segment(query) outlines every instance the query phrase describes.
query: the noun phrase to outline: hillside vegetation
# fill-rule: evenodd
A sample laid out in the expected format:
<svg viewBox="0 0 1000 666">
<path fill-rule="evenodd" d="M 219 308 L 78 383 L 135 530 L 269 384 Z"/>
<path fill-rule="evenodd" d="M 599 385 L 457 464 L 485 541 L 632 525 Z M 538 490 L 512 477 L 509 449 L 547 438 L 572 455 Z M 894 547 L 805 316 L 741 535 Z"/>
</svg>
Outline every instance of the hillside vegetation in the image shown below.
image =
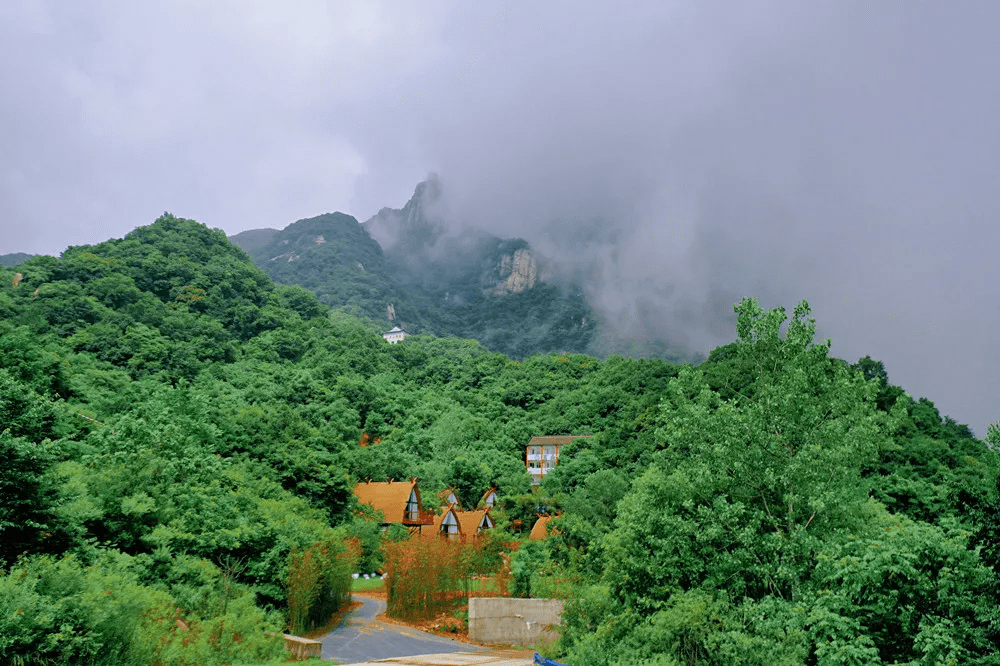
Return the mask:
<svg viewBox="0 0 1000 666">
<path fill-rule="evenodd" d="M 752 298 L 738 304 L 736 339 L 696 366 L 614 356 L 603 361 L 581 354 L 546 354 L 514 360 L 473 340 L 419 335 L 389 346 L 368 321 L 320 301 L 328 276 L 315 280 L 320 298 L 301 286 L 277 285 L 220 232 L 168 214 L 125 237 L 0 269 L 0 562 L 0 662 L 9 663 L 114 664 L 263 662 L 281 657 L 277 631 L 322 625 L 345 598 L 348 572 L 379 568 L 382 542 L 406 535 L 380 532 L 373 516 L 358 508 L 350 489 L 358 479 L 419 477 L 425 503 L 449 486 L 470 506 L 492 485 L 501 493 L 497 539 L 510 540 L 542 510 L 560 514 L 547 541 L 518 550 L 513 564 L 522 590 L 543 572 L 574 584 L 559 650 L 569 664 L 997 664 L 997 573 L 1000 539 L 997 461 L 991 445 L 889 382 L 883 364 L 868 357 L 852 364 L 832 357 L 827 342 L 816 342 L 808 305 L 763 312 Z M 360 297 L 366 284 L 391 277 L 386 254 L 351 217 L 332 215 L 294 224 L 261 246 L 304 259 L 317 250 L 342 272 L 359 314 L 382 304 Z M 559 466 L 532 490 L 522 456 L 529 437 L 544 434 L 594 434 L 562 450 Z M 992 446 L 1000 445 L 1000 430 L 990 428 Z"/>
</svg>

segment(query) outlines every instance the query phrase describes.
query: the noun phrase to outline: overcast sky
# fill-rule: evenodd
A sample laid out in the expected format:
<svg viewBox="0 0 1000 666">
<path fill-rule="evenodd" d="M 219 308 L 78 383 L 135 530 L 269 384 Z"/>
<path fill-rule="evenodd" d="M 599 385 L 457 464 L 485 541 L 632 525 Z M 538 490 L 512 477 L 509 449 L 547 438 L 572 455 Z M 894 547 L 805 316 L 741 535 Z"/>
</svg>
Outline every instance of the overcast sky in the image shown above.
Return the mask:
<svg viewBox="0 0 1000 666">
<path fill-rule="evenodd" d="M 834 354 L 853 361 L 867 353 L 885 362 L 891 380 L 984 435 L 987 422 L 1000 421 L 1000 354 L 993 343 L 998 326 L 1000 213 L 1000 2 L 708 1 L 621 3 L 320 2 L 272 3 L 165 0 L 156 3 L 8 1 L 0 3 L 0 124 L 0 252 L 60 253 L 65 247 L 119 237 L 167 211 L 236 233 L 338 210 L 364 220 L 383 206 L 401 207 L 428 172 L 440 173 L 449 219 L 528 240 L 559 269 L 584 279 L 595 305 L 624 328 L 642 332 L 658 327 L 703 353 L 735 337 L 731 305 L 743 295 L 756 295 L 767 307 L 807 299 Z"/>
</svg>

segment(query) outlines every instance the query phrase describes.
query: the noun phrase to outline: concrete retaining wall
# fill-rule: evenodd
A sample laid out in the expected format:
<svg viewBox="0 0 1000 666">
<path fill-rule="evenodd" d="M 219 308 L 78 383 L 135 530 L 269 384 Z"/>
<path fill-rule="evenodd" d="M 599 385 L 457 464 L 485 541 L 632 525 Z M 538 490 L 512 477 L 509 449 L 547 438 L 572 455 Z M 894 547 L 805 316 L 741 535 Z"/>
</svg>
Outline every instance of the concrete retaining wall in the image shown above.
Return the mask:
<svg viewBox="0 0 1000 666">
<path fill-rule="evenodd" d="M 321 658 L 322 642 L 286 634 L 284 636 L 285 649 L 292 653 L 295 660 L 304 660 L 312 658 Z"/>
<path fill-rule="evenodd" d="M 474 597 L 469 599 L 469 638 L 475 642 L 526 646 L 535 644 L 541 641 L 552 641 L 559 637 L 558 629 L 563 609 L 563 601 L 554 599 L 534 599 Z"/>
</svg>

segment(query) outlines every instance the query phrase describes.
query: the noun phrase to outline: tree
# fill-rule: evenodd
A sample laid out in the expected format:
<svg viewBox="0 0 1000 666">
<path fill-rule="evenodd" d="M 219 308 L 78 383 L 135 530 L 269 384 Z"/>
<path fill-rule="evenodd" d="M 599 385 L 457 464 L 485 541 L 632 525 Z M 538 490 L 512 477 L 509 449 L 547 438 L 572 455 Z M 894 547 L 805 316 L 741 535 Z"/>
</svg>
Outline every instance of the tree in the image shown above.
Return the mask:
<svg viewBox="0 0 1000 666">
<path fill-rule="evenodd" d="M 746 370 L 747 378 L 726 402 L 710 389 L 702 374 L 688 367 L 671 383 L 660 410 L 658 435 L 663 449 L 621 502 L 614 530 L 605 541 L 605 585 L 610 592 L 607 616 L 584 634 L 567 632 L 563 645 L 584 664 L 596 640 L 605 651 L 651 648 L 650 640 L 682 663 L 762 663 L 751 655 L 730 658 L 739 642 L 771 646 L 760 654 L 771 654 L 780 641 L 801 647 L 772 663 L 797 663 L 808 654 L 813 663 L 871 663 L 882 655 L 915 660 L 932 641 L 942 656 L 948 641 L 971 641 L 974 656 L 987 654 L 983 613 L 967 603 L 963 623 L 943 624 L 955 602 L 934 594 L 938 584 L 919 573 L 931 564 L 916 528 L 902 531 L 909 538 L 893 541 L 916 564 L 909 587 L 922 600 L 907 621 L 912 641 L 898 641 L 883 630 L 884 613 L 892 604 L 892 578 L 887 573 L 879 600 L 872 602 L 860 581 L 838 606 L 822 595 L 833 579 L 821 582 L 816 572 L 823 557 L 837 559 L 853 538 L 876 548 L 893 523 L 882 507 L 870 499 L 862 472 L 887 442 L 887 433 L 903 416 L 901 406 L 888 415 L 875 407 L 878 385 L 828 355 L 829 342 L 814 343 L 815 323 L 805 302 L 798 304 L 783 336 L 784 309 L 765 312 L 750 298 L 737 305 L 738 339 L 727 358 Z M 975 557 L 951 559 L 975 594 L 985 594 L 984 577 Z M 939 550 L 948 542 L 936 532 L 929 532 Z M 700 662 L 698 655 L 716 655 Z"/>
<path fill-rule="evenodd" d="M 43 475 L 55 459 L 50 447 L 11 436 L 9 429 L 0 432 L 0 460 L 4 461 L 0 469 L 0 563 L 10 565 L 22 554 L 39 550 L 55 530 L 50 509 L 53 498 L 51 490 L 47 490 L 43 482 Z"/>
</svg>

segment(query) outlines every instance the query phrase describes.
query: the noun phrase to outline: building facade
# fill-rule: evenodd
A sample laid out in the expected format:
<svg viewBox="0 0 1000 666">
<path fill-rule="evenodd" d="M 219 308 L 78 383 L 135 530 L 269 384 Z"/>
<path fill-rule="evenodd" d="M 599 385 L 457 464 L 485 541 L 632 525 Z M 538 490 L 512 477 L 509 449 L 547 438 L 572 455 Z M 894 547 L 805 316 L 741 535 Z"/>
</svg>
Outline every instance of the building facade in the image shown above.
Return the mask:
<svg viewBox="0 0 1000 666">
<path fill-rule="evenodd" d="M 395 344 L 408 337 L 409 333 L 397 326 L 387 332 L 382 334 L 382 337 L 391 344 Z"/>
<path fill-rule="evenodd" d="M 544 477 L 558 464 L 560 449 L 577 439 L 589 438 L 593 435 L 560 435 L 558 436 L 540 436 L 532 437 L 525 449 L 525 456 L 526 470 L 532 477 L 532 485 L 538 485 Z"/>
</svg>

